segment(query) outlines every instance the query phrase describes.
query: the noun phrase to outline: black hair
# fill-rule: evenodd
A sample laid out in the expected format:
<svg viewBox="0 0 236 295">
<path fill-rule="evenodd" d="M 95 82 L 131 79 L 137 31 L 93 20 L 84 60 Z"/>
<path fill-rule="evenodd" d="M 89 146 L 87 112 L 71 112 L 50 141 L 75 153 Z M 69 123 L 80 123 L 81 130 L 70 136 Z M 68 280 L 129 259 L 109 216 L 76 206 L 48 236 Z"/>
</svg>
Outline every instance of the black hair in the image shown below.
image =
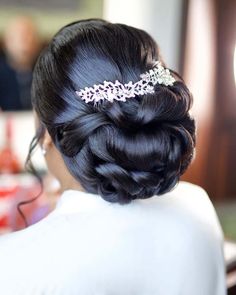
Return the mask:
<svg viewBox="0 0 236 295">
<path fill-rule="evenodd" d="M 95 106 L 91 103 L 86 103 L 75 93 L 80 89 L 102 83 L 104 80 L 114 82 L 118 80 L 123 83 L 139 81 L 141 74 L 152 68 L 156 60 L 162 61 L 157 44 L 146 31 L 122 24 L 115 24 L 99 19 L 89 19 L 74 22 L 64 27 L 55 35 L 50 43 L 40 55 L 36 63 L 33 75 L 32 92 L 32 103 L 42 126 L 47 129 L 56 147 L 59 151 L 69 171 L 88 193 L 98 194 L 108 202 L 128 203 L 135 199 L 142 199 L 165 193 L 173 188 L 192 160 L 195 143 L 195 124 L 189 113 L 192 103 L 192 96 L 181 77 L 176 72 L 170 71 L 177 81 L 171 86 L 156 84 L 154 93 L 128 98 L 126 102 L 118 101 L 111 102 L 103 101 Z"/>
</svg>

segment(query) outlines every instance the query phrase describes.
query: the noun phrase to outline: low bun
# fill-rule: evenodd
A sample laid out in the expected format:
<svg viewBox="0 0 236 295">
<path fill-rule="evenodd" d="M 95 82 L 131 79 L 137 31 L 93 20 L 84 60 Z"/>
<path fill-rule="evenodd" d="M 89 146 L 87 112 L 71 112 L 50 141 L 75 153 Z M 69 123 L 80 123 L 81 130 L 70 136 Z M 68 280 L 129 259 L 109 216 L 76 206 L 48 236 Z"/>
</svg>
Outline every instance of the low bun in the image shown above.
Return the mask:
<svg viewBox="0 0 236 295">
<path fill-rule="evenodd" d="M 192 160 L 195 143 L 195 124 L 189 113 L 192 101 L 192 97 L 183 82 L 179 82 L 177 86 L 170 89 L 158 88 L 154 94 L 138 98 L 130 99 L 128 109 L 126 103 L 115 102 L 107 106 L 112 112 L 103 111 L 99 124 L 95 124 L 98 128 L 91 128 L 98 117 L 96 112 L 87 122 L 88 126 L 83 126 L 87 133 L 82 135 L 82 129 L 77 131 L 80 138 L 83 137 L 84 146 L 88 152 L 85 160 L 84 149 L 74 157 L 67 159 L 68 167 L 72 167 L 72 173 L 88 191 L 100 194 L 105 200 L 112 202 L 127 203 L 135 199 L 142 199 L 165 193 L 174 187 Z M 70 143 L 73 147 L 77 145 L 78 140 Z M 120 116 L 123 120 L 116 119 Z M 92 190 L 90 184 L 94 184 Z M 74 167 L 72 162 L 77 163 Z M 140 115 L 142 112 L 142 120 Z"/>
</svg>

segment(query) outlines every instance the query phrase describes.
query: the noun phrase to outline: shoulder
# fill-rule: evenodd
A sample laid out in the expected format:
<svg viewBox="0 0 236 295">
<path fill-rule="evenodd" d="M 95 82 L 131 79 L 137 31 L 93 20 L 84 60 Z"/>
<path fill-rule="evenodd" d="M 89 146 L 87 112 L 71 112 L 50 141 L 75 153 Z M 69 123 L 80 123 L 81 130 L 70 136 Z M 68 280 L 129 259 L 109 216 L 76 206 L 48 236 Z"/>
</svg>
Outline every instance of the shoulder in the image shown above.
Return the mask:
<svg viewBox="0 0 236 295">
<path fill-rule="evenodd" d="M 66 224 L 63 219 L 63 216 L 48 216 L 37 223 L 25 229 L 16 232 L 3 235 L 0 239 L 0 294 L 33 294 L 38 292 L 41 294 L 48 284 L 56 284 L 55 279 L 58 278 L 63 278 L 62 273 L 63 269 L 60 263 L 62 258 L 59 252 L 66 244 L 65 237 L 59 231 L 66 232 L 65 227 Z"/>
<path fill-rule="evenodd" d="M 146 207 L 147 214 L 146 212 L 148 222 L 153 224 L 154 222 L 158 225 L 151 230 L 164 237 L 168 244 L 169 243 L 174 242 L 180 249 L 183 247 L 188 247 L 197 253 L 199 253 L 199 249 L 202 248 L 202 257 L 211 256 L 219 256 L 222 249 L 224 237 L 222 229 L 216 212 L 212 202 L 204 189 L 196 185 L 185 182 L 180 182 L 173 190 L 166 194 L 152 198 L 145 204 L 143 200 L 143 207 Z"/>
<path fill-rule="evenodd" d="M 36 223 L 24 229 L 14 232 L 2 235 L 0 238 L 0 255 L 6 251 L 10 252 L 14 250 L 18 245 L 21 249 L 23 255 L 27 251 L 31 248 L 36 248 L 41 246 L 43 242 L 49 238 L 56 229 L 62 227 L 63 223 L 59 216 L 55 215 L 52 211 L 48 216 Z"/>
<path fill-rule="evenodd" d="M 180 181 L 176 187 L 165 196 L 169 196 L 175 205 L 184 206 L 182 207 L 187 209 L 188 210 L 192 213 L 197 212 L 201 212 L 201 215 L 205 214 L 206 212 L 211 215 L 211 218 L 213 214 L 215 218 L 216 216 L 215 210 L 212 202 L 207 192 L 201 187 L 197 185 L 188 182 Z"/>
<path fill-rule="evenodd" d="M 183 217 L 181 220 L 186 228 L 189 234 L 188 241 L 192 247 L 193 251 L 195 249 L 196 256 L 200 254 L 203 260 L 198 259 L 203 263 L 209 260 L 215 259 L 215 264 L 219 263 L 219 266 L 224 267 L 223 246 L 224 240 L 224 236 L 219 219 L 213 204 L 209 196 L 206 191 L 202 188 L 196 185 L 190 183 L 184 182 L 180 182 L 179 186 L 177 187 L 175 192 L 177 195 L 176 199 L 178 200 L 178 195 L 180 202 L 180 210 Z M 213 265 L 211 262 L 209 265 Z"/>
<path fill-rule="evenodd" d="M 182 215 L 188 219 L 190 226 L 194 226 L 197 227 L 205 232 L 207 229 L 219 237 L 219 239 L 223 239 L 223 235 L 219 220 L 213 204 L 207 192 L 201 187 L 188 182 L 181 181 L 171 193 L 170 191 L 170 195 L 172 195 L 173 204 Z"/>
<path fill-rule="evenodd" d="M 225 294 L 225 261 L 223 248 L 224 242 L 224 235 L 214 206 L 208 194 L 203 188 L 183 181 L 176 190 L 176 194 L 182 194 L 182 204 L 183 212 L 185 223 L 187 238 L 185 238 L 187 248 L 185 254 L 185 265 L 184 267 L 187 278 L 188 275 L 188 281 L 185 282 L 185 286 L 189 285 L 193 286 L 197 280 L 203 287 L 211 284 L 215 290 L 214 294 Z M 195 276 L 190 275 L 194 268 L 199 271 L 195 272 Z M 188 248 L 191 251 L 187 251 Z"/>
<path fill-rule="evenodd" d="M 180 181 L 172 190 L 165 194 L 152 197 L 153 198 L 143 200 L 140 202 L 142 207 L 150 207 L 156 210 L 165 211 L 166 215 L 169 212 L 171 216 L 173 213 L 177 220 L 181 220 L 181 216 L 191 217 L 191 215 L 193 219 L 206 219 L 207 215 L 213 222 L 217 219 L 216 213 L 212 202 L 209 196 L 205 190 L 201 187 L 197 185 L 188 182 Z"/>
<path fill-rule="evenodd" d="M 66 224 L 63 219 L 63 216 L 56 216 L 53 214 L 49 214 L 49 215 L 37 223 L 28 227 L 28 228 L 20 230 L 16 232 L 6 234 L 0 237 L 0 259 L 1 263 L 0 272 L 0 278 L 4 270 L 3 266 L 9 265 L 13 265 L 20 270 L 23 266 L 30 265 L 37 262 L 42 262 L 46 254 L 51 251 L 57 242 L 60 243 L 60 239 L 64 239 L 60 233 L 60 229 L 63 233 L 65 228 Z"/>
</svg>

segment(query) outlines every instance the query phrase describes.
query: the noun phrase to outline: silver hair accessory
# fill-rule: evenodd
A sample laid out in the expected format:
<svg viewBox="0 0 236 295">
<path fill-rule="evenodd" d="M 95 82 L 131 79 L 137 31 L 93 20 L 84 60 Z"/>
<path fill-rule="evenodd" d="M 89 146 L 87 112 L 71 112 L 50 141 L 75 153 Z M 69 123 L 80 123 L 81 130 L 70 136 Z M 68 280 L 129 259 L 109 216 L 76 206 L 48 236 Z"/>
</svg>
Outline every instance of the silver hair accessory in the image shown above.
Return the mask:
<svg viewBox="0 0 236 295">
<path fill-rule="evenodd" d="M 115 100 L 122 101 L 126 101 L 127 98 L 134 97 L 137 95 L 144 95 L 150 93 L 154 93 L 154 87 L 157 83 L 162 85 L 169 86 L 173 86 L 173 84 L 176 80 L 170 73 L 169 69 L 166 69 L 162 66 L 160 61 L 156 61 L 153 68 L 143 74 L 139 75 L 141 79 L 138 82 L 134 83 L 131 81 L 126 84 L 123 84 L 116 80 L 115 83 L 108 81 L 104 81 L 103 84 L 95 85 L 91 87 L 87 87 L 75 92 L 79 97 L 87 103 L 92 102 L 96 103 L 102 100 L 107 100 L 111 102 Z"/>
</svg>

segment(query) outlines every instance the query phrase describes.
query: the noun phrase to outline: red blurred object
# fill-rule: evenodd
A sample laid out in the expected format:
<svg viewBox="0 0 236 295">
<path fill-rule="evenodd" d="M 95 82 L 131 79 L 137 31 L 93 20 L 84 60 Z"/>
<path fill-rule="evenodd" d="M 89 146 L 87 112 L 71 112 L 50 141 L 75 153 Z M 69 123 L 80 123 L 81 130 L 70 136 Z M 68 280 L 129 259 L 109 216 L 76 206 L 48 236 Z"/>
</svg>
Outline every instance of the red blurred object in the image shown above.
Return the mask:
<svg viewBox="0 0 236 295">
<path fill-rule="evenodd" d="M 4 229 L 9 227 L 9 215 L 8 213 L 10 208 L 10 204 L 11 200 L 16 193 L 19 188 L 19 187 L 15 185 L 16 186 L 6 187 L 1 187 L 0 190 L 0 229 Z"/>
<path fill-rule="evenodd" d="M 12 146 L 12 131 L 13 133 L 12 122 L 11 117 L 8 117 L 6 121 L 5 143 L 4 147 L 1 149 L 0 154 L 0 173 L 19 173 L 21 170 L 21 166 L 17 156 L 16 155 L 13 151 Z"/>
<path fill-rule="evenodd" d="M 8 187 L 0 187 L 0 198 L 9 197 L 9 195 L 15 194 L 17 190 L 17 186 L 15 185 L 16 186 Z"/>
</svg>

